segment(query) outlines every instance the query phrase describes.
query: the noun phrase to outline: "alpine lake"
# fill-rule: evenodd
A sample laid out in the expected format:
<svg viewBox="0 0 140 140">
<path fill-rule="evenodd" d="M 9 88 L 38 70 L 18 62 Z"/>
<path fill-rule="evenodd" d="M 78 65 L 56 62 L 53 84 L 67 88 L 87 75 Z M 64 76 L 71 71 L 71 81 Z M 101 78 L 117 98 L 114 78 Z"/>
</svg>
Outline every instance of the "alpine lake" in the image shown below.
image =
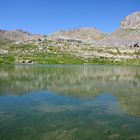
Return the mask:
<svg viewBox="0 0 140 140">
<path fill-rule="evenodd" d="M 103 65 L 0 65 L 0 140 L 140 140 L 140 67 L 138 66 Z"/>
</svg>

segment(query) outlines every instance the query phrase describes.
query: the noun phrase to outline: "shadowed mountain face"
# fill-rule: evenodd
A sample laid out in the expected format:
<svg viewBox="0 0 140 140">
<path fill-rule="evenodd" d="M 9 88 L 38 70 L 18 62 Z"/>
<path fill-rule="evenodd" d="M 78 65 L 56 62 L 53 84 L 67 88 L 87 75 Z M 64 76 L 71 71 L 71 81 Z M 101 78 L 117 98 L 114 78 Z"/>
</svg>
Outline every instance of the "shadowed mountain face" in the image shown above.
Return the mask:
<svg viewBox="0 0 140 140">
<path fill-rule="evenodd" d="M 86 97 L 95 97 L 103 94 L 104 93 L 112 94 L 118 101 L 121 107 L 126 113 L 137 116 L 140 116 L 140 110 L 139 112 L 140 102 L 140 74 L 139 67 L 138 67 L 104 66 L 64 66 L 60 66 L 54 65 L 56 66 L 4 66 L 0 67 L 0 95 L 6 95 L 10 94 L 18 96 L 21 95 L 26 94 L 33 91 L 44 90 L 54 91 L 53 92 L 59 95 L 71 96 Z"/>
</svg>

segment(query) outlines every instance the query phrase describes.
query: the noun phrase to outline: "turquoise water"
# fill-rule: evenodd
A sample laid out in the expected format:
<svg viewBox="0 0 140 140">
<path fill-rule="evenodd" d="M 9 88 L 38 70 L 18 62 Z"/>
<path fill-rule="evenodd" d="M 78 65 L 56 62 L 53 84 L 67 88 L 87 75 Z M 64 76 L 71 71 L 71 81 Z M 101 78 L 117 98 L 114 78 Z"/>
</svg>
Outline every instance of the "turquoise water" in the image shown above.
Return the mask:
<svg viewBox="0 0 140 140">
<path fill-rule="evenodd" d="M 1 65 L 0 68 L 0 140 L 140 140 L 140 67 L 128 66 L 92 65 L 14 65 Z"/>
</svg>

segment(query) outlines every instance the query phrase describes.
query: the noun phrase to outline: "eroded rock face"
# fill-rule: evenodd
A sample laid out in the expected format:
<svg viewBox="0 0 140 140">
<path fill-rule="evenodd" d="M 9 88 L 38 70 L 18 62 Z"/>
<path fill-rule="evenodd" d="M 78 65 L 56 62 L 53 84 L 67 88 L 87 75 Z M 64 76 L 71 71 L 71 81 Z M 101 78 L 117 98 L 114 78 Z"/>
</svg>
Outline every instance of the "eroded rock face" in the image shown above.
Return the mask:
<svg viewBox="0 0 140 140">
<path fill-rule="evenodd" d="M 121 23 L 121 28 L 124 29 L 140 29 L 140 11 L 138 12 L 136 12 L 129 15 L 125 17 L 123 21 Z"/>
</svg>

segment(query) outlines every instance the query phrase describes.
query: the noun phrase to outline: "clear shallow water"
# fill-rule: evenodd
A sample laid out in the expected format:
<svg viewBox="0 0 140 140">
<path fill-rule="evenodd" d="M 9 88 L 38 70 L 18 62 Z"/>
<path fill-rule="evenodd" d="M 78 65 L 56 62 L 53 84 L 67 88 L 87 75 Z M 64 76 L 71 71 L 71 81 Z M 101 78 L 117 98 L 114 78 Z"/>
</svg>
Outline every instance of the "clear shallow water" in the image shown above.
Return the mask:
<svg viewBox="0 0 140 140">
<path fill-rule="evenodd" d="M 69 65 L 41 65 L 33 66 L 29 65 L 19 66 L 21 65 L 11 66 L 0 66 L 0 140 L 140 140 L 140 67 L 106 66 L 93 65 L 77 66 Z"/>
</svg>

